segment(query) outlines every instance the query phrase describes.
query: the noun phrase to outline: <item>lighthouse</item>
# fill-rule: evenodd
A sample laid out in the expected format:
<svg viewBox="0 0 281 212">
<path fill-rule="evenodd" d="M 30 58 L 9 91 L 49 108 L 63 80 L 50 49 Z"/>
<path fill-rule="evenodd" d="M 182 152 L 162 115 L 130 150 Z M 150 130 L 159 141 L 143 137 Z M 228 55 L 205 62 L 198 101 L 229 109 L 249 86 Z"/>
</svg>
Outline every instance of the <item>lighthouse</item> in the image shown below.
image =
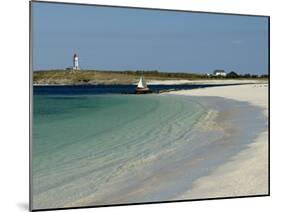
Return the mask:
<svg viewBox="0 0 281 212">
<path fill-rule="evenodd" d="M 77 54 L 75 53 L 73 57 L 73 70 L 79 70 L 80 69 L 79 66 L 79 59 Z"/>
</svg>

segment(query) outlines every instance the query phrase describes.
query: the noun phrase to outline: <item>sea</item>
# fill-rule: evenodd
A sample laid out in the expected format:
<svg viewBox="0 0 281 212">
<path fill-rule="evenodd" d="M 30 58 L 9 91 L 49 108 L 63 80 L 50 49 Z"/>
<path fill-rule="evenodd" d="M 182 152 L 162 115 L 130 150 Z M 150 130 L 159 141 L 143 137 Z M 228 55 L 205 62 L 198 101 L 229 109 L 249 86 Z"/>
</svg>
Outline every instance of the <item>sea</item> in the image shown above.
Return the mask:
<svg viewBox="0 0 281 212">
<path fill-rule="evenodd" d="M 47 95 L 54 94 L 52 95 L 61 94 L 67 94 L 71 95 L 78 94 L 96 94 L 94 95 L 103 94 L 135 94 L 136 85 L 56 85 L 40 85 L 38 86 L 34 86 L 34 94 L 49 94 Z M 162 92 L 179 90 L 183 90 L 199 88 L 212 87 L 225 86 L 234 85 L 232 84 L 187 84 L 165 85 L 157 84 L 155 85 L 149 85 L 149 89 L 154 93 L 158 93 Z"/>
<path fill-rule="evenodd" d="M 166 201 L 174 199 L 181 193 L 191 188 L 193 180 L 206 175 L 214 168 L 223 163 L 251 143 L 260 131 L 265 128 L 265 121 L 260 110 L 246 103 L 233 101 L 214 97 L 186 97 L 177 95 L 157 94 L 159 90 L 184 89 L 190 89 L 209 86 L 203 85 L 150 86 L 155 93 L 144 95 L 134 95 L 134 86 L 119 86 L 94 85 L 90 86 L 34 86 L 33 91 L 32 146 L 32 199 L 33 209 L 59 208 L 160 201 Z"/>
</svg>

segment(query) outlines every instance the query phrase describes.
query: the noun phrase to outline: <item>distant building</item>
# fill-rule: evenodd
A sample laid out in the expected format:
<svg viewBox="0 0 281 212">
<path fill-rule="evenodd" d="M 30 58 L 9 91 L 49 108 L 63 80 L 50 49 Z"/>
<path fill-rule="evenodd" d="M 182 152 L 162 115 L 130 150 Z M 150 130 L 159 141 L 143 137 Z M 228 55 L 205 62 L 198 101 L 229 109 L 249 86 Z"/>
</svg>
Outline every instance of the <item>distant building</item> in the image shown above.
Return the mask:
<svg viewBox="0 0 281 212">
<path fill-rule="evenodd" d="M 77 54 L 75 53 L 73 57 L 73 70 L 80 70 L 79 65 L 79 59 Z"/>
<path fill-rule="evenodd" d="M 225 77 L 226 76 L 226 72 L 223 70 L 215 70 L 213 73 L 214 76 L 221 76 Z"/>
</svg>

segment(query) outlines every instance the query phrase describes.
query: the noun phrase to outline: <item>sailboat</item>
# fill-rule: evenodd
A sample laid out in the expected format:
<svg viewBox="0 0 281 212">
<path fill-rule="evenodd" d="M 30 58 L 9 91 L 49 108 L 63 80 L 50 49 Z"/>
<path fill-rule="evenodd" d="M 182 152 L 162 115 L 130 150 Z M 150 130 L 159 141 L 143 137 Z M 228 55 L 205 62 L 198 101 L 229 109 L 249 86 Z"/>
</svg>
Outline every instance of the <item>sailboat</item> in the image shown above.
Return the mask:
<svg viewBox="0 0 281 212">
<path fill-rule="evenodd" d="M 136 89 L 136 93 L 139 94 L 151 93 L 151 92 L 147 86 L 145 79 L 141 76 L 138 84 Z"/>
</svg>

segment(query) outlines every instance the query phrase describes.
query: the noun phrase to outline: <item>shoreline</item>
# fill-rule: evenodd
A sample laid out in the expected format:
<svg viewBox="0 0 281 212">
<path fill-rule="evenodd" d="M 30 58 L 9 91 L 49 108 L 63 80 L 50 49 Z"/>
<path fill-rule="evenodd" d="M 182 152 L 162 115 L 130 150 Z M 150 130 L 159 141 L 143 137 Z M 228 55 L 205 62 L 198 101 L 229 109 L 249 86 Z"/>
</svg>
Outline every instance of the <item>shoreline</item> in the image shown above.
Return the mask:
<svg viewBox="0 0 281 212">
<path fill-rule="evenodd" d="M 261 79 L 257 80 L 249 79 L 203 79 L 201 80 L 148 80 L 147 83 L 149 85 L 178 85 L 182 84 L 199 85 L 204 85 L 208 84 L 213 85 L 217 84 L 221 85 L 226 84 L 259 84 L 264 83 L 268 80 Z"/>
<path fill-rule="evenodd" d="M 269 194 L 268 181 L 268 131 L 267 129 L 259 134 L 256 139 L 249 144 L 247 148 L 242 150 L 228 161 L 214 170 L 208 175 L 200 178 L 194 181 L 191 189 L 179 195 L 175 200 L 180 199 L 195 199 L 214 198 L 236 196 L 265 195 Z M 252 105 L 261 108 L 264 116 L 268 119 L 268 84 L 256 84 L 252 85 L 241 85 L 222 87 L 215 87 L 189 90 L 173 91 L 168 93 L 172 95 L 195 96 L 212 96 L 221 97 L 238 101 L 247 102 Z"/>
<path fill-rule="evenodd" d="M 267 101 L 267 85 L 243 85 L 212 87 L 175 91 L 154 97 L 147 95 L 135 96 L 119 96 L 123 98 L 134 98 L 135 100 L 151 98 L 153 112 L 149 117 L 143 118 L 146 122 L 132 122 L 123 129 L 119 126 L 114 128 L 115 142 L 121 149 L 117 151 L 106 156 L 93 154 L 94 150 L 100 151 L 93 142 L 87 142 L 87 150 L 91 151 L 90 155 L 82 148 L 87 157 L 82 157 L 82 163 L 87 161 L 87 165 L 81 168 L 86 174 L 66 181 L 48 180 L 51 184 L 43 185 L 37 189 L 38 193 L 33 201 L 37 207 L 42 208 L 52 203 L 54 207 L 72 207 L 76 205 L 80 206 L 144 202 L 156 202 L 166 200 L 187 200 L 220 197 L 266 194 L 267 190 L 267 151 L 267 132 L 262 132 L 266 127 L 266 116 L 260 116 L 263 111 L 266 115 Z M 125 145 L 121 145 L 125 140 L 123 135 L 134 131 L 129 137 L 134 139 Z M 106 169 L 101 168 L 99 161 L 114 163 Z M 59 175 L 64 179 L 74 174 L 66 171 Z M 152 124 L 152 126 L 141 131 L 137 129 L 142 126 L 146 126 L 146 123 Z M 79 148 L 75 148 L 73 156 L 77 155 L 81 157 Z M 141 132 L 145 138 L 149 138 L 149 141 L 139 140 Z M 105 134 L 100 139 L 108 141 L 109 134 Z M 138 103 L 132 106 L 133 115 Z M 147 129 L 154 129 L 157 125 L 158 133 Z M 122 147 L 126 147 L 126 154 L 122 153 Z M 159 128 L 159 120 L 164 124 Z M 111 157 L 120 159 L 115 162 Z M 75 166 L 70 163 L 71 171 Z M 258 142 L 254 142 L 259 134 Z M 56 160 L 60 161 L 60 153 Z M 139 142 L 146 141 L 140 146 Z M 92 184 L 89 188 L 89 179 Z M 52 187 L 53 182 L 57 185 Z M 81 147 L 80 142 L 76 144 Z M 176 101 L 171 101 L 174 97 Z M 88 139 L 92 139 L 91 135 Z"/>
<path fill-rule="evenodd" d="M 216 197 L 224 197 L 241 196 L 243 187 L 239 185 L 240 178 L 244 180 L 243 176 L 233 176 L 233 171 L 228 167 L 224 168 L 232 159 L 238 156 L 241 161 L 240 153 L 247 151 L 249 146 L 253 146 L 253 141 L 263 127 L 258 124 L 250 124 L 256 119 L 260 123 L 258 116 L 261 109 L 248 103 L 230 99 L 226 100 L 221 97 L 209 97 L 199 96 L 191 99 L 199 104 L 203 107 L 209 107 L 206 114 L 202 116 L 194 126 L 191 131 L 184 136 L 184 140 L 189 142 L 178 143 L 181 145 L 171 145 L 172 149 L 168 150 L 164 155 L 160 153 L 165 150 L 158 151 L 159 155 L 154 155 L 149 163 L 139 164 L 135 168 L 135 170 L 126 170 L 106 184 L 104 189 L 66 205 L 71 207 L 76 204 L 83 205 L 123 204 L 127 203 L 148 202 L 157 202 L 165 200 L 185 200 L 200 199 Z M 245 196 L 264 192 L 255 186 L 252 193 L 247 190 L 244 194 Z M 210 182 L 214 182 L 212 189 L 201 189 Z M 253 134 L 248 134 L 246 129 L 253 130 Z M 249 168 L 244 166 L 239 168 L 244 170 Z M 164 94 L 166 99 L 170 94 Z M 133 173 L 142 173 L 141 176 Z M 216 179 L 221 176 L 220 182 Z M 257 153 L 255 150 L 251 157 Z M 226 175 L 231 177 L 228 179 L 224 176 Z M 244 124 L 244 116 L 247 119 Z M 176 140 L 171 144 L 177 144 Z M 227 185 L 223 186 L 223 180 Z M 238 190 L 234 188 L 238 185 Z M 216 173 L 219 168 L 220 172 Z M 238 130 L 242 127 L 242 131 Z M 235 189 L 236 193 L 232 193 Z M 216 194 L 220 191 L 220 195 Z"/>
<path fill-rule="evenodd" d="M 205 79 L 201 80 L 147 80 L 147 85 L 199 85 L 205 85 L 209 84 L 212 85 L 219 84 L 217 85 L 231 84 L 235 85 L 236 84 L 263 84 L 267 82 L 269 80 L 263 79 L 252 80 L 246 79 Z M 138 83 L 139 82 L 129 83 L 111 83 L 97 82 L 95 83 L 38 83 L 34 83 L 33 86 L 92 86 L 105 85 L 103 86 L 110 85 L 108 86 L 121 85 L 137 85 Z"/>
</svg>

